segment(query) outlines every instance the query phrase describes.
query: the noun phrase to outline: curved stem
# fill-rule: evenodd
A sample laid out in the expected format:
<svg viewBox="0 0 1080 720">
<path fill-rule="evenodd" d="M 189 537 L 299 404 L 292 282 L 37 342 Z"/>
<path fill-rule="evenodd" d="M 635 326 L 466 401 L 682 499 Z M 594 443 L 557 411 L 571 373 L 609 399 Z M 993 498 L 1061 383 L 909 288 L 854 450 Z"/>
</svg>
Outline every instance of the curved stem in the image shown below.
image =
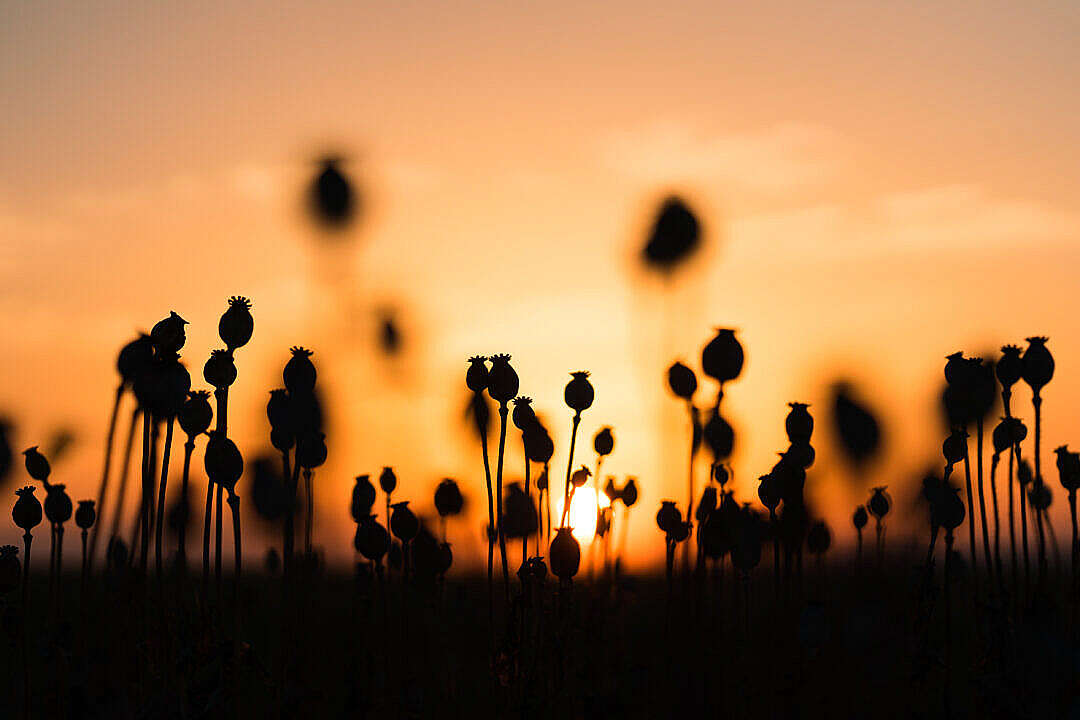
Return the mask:
<svg viewBox="0 0 1080 720">
<path fill-rule="evenodd" d="M 487 565 L 487 579 L 489 615 L 489 625 L 493 627 L 494 618 L 493 583 L 493 553 L 494 544 L 493 533 L 496 527 L 495 520 L 494 502 L 490 464 L 487 441 L 487 430 L 486 423 L 480 419 L 479 413 L 474 413 L 481 444 L 486 483 L 488 506 L 488 525 L 486 536 L 488 542 Z M 477 403 L 483 403 L 482 398 L 478 392 L 473 400 Z"/>
<path fill-rule="evenodd" d="M 564 489 L 564 505 L 562 515 L 560 522 L 560 528 L 565 527 L 568 515 L 571 498 L 570 481 L 573 464 L 573 459 L 576 441 L 576 435 L 580 424 L 581 416 L 580 411 L 576 411 L 572 419 L 572 431 Z"/>
<path fill-rule="evenodd" d="M 115 508 L 109 534 L 109 541 L 119 536 L 121 522 L 123 515 L 123 508 L 129 476 L 130 461 L 134 444 L 134 440 L 140 414 L 140 408 L 136 406 L 132 413 L 126 440 Z M 98 526 L 103 522 L 105 515 L 105 508 L 101 507 L 99 514 Z M 91 561 L 94 555 L 94 539 L 92 535 L 90 551 Z"/>
<path fill-rule="evenodd" d="M 509 604 L 510 596 L 510 585 L 504 528 L 502 520 L 503 506 L 503 484 L 502 479 L 508 412 L 508 405 L 504 401 L 499 407 L 500 421 L 500 434 L 497 464 L 496 487 L 497 500 L 496 509 L 496 526 L 500 550 L 506 600 Z"/>
<path fill-rule="evenodd" d="M 112 452 L 119 410 L 125 387 L 125 383 L 122 379 L 116 390 L 110 417 L 106 440 L 105 455 L 102 474 L 97 499 L 97 504 L 99 520 L 104 517 L 105 503 L 111 466 Z M 92 557 L 96 548 L 98 529 L 101 525 L 100 521 L 93 526 L 93 533 L 90 544 L 90 556 Z"/>
<path fill-rule="evenodd" d="M 159 493 L 158 491 L 157 521 L 155 527 L 155 572 L 156 576 L 159 582 L 162 574 L 162 551 L 163 529 L 165 522 L 165 508 L 169 461 L 175 420 L 175 416 L 170 416 L 167 421 L 166 437 L 163 451 Z"/>
<path fill-rule="evenodd" d="M 976 422 L 977 433 L 976 450 L 977 484 L 984 551 L 984 559 L 987 567 L 987 571 L 992 587 L 994 578 L 993 573 L 993 560 L 991 552 L 983 480 L 983 422 L 980 417 Z"/>
</svg>

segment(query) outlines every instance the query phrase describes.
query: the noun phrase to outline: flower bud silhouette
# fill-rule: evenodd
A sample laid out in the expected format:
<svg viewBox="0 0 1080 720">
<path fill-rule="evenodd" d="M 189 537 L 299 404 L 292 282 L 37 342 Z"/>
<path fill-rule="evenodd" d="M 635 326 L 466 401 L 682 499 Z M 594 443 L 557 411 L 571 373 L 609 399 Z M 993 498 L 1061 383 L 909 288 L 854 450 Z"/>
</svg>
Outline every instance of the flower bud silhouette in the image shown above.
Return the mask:
<svg viewBox="0 0 1080 720">
<path fill-rule="evenodd" d="M 877 454 L 881 446 L 881 431 L 879 423 L 871 411 L 854 396 L 851 387 L 845 383 L 839 383 L 833 387 L 832 417 L 833 423 L 842 448 L 848 458 L 857 465 L 868 461 Z"/>
<path fill-rule="evenodd" d="M 620 493 L 620 499 L 626 508 L 630 508 L 637 502 L 638 496 L 638 490 L 636 482 L 634 478 L 630 476 Z"/>
<path fill-rule="evenodd" d="M 727 467 L 720 463 L 714 463 L 711 469 L 712 475 L 712 479 L 723 488 L 730 479 L 730 473 Z"/>
<path fill-rule="evenodd" d="M 383 468 L 379 478 L 379 484 L 384 493 L 389 494 L 395 490 L 397 485 L 397 478 L 392 468 L 387 466 Z"/>
<path fill-rule="evenodd" d="M 956 429 L 945 439 L 942 445 L 942 452 L 947 464 L 951 466 L 956 464 L 962 462 L 967 450 L 967 439 L 968 435 L 966 431 L 960 429 Z"/>
<path fill-rule="evenodd" d="M 797 442 L 808 444 L 812 435 L 814 423 L 812 416 L 808 412 L 808 404 L 796 402 L 792 402 L 788 404 L 791 409 L 785 420 L 785 427 L 789 440 L 793 444 Z"/>
<path fill-rule="evenodd" d="M 329 157 L 322 160 L 320 170 L 312 182 L 309 197 L 311 210 L 316 220 L 328 228 L 339 229 L 349 224 L 356 214 L 356 195 L 351 182 L 340 169 L 340 158 Z"/>
<path fill-rule="evenodd" d="M 0 548 L 0 595 L 4 595 L 13 591 L 19 587 L 21 575 L 21 567 L 18 555 L 18 551 L 17 547 L 10 545 L 5 545 Z"/>
<path fill-rule="evenodd" d="M 403 542 L 408 542 L 414 539 L 417 535 L 420 528 L 418 519 L 415 515 L 408 507 L 408 501 L 406 501 L 392 504 L 393 510 L 390 519 L 390 525 L 393 535 Z"/>
<path fill-rule="evenodd" d="M 554 451 L 553 441 L 545 428 L 535 421 L 523 434 L 524 452 L 530 461 L 540 463 L 549 463 Z"/>
<path fill-rule="evenodd" d="M 807 536 L 807 547 L 810 553 L 817 555 L 823 554 L 830 548 L 832 538 L 830 530 L 824 521 L 818 521 L 811 526 Z"/>
<path fill-rule="evenodd" d="M 1023 486 L 1030 484 L 1033 480 L 1034 474 L 1031 466 L 1027 459 L 1023 459 L 1018 462 L 1017 469 L 1017 478 L 1019 483 Z"/>
<path fill-rule="evenodd" d="M 594 436 L 594 449 L 597 454 L 601 456 L 609 455 L 613 451 L 614 443 L 614 438 L 612 432 L 612 428 L 605 426 Z"/>
<path fill-rule="evenodd" d="M 231 296 L 228 301 L 228 308 L 219 321 L 218 330 L 219 336 L 226 345 L 230 353 L 236 349 L 245 345 L 251 338 L 253 331 L 253 319 L 250 311 L 251 305 L 250 301 L 246 298 L 238 296 Z"/>
<path fill-rule="evenodd" d="M 579 413 L 587 409 L 594 403 L 594 390 L 588 378 L 590 373 L 583 371 L 571 372 L 572 379 L 566 386 L 564 392 L 564 399 L 567 406 Z"/>
<path fill-rule="evenodd" d="M 325 433 L 310 431 L 299 438 L 297 445 L 296 460 L 304 470 L 311 470 L 320 466 L 326 461 L 328 452 L 325 440 Z"/>
<path fill-rule="evenodd" d="M 151 340 L 158 352 L 165 355 L 178 353 L 183 347 L 186 342 L 186 335 L 185 326 L 187 322 L 174 311 L 168 317 L 155 324 L 150 333 Z"/>
<path fill-rule="evenodd" d="M 191 440 L 208 431 L 213 419 L 213 410 L 209 400 L 209 393 L 205 391 L 194 391 L 189 393 L 177 416 L 180 427 Z"/>
<path fill-rule="evenodd" d="M 588 479 L 592 474 L 590 470 L 584 465 L 583 465 L 572 474 L 571 483 L 575 488 L 581 488 L 587 483 Z"/>
<path fill-rule="evenodd" d="M 857 530 L 860 530 L 866 526 L 868 522 L 868 514 L 865 506 L 859 505 L 853 513 L 852 521 L 854 526 Z"/>
<path fill-rule="evenodd" d="M 962 352 L 958 351 L 946 356 L 947 361 L 944 368 L 944 376 L 947 384 L 952 385 L 964 384 L 967 370 Z"/>
<path fill-rule="evenodd" d="M 275 389 L 270 391 L 270 397 L 267 404 L 267 416 L 272 429 L 286 431 L 291 433 L 295 425 L 293 414 L 293 406 L 285 389 Z"/>
<path fill-rule="evenodd" d="M 286 389 L 292 395 L 306 395 L 313 392 L 316 381 L 316 370 L 311 360 L 312 351 L 298 346 L 290 348 L 291 356 L 283 370 L 283 381 Z"/>
<path fill-rule="evenodd" d="M 218 389 L 227 388 L 235 382 L 237 375 L 237 370 L 230 350 L 213 350 L 203 369 L 203 375 L 206 382 Z"/>
<path fill-rule="evenodd" d="M 434 502 L 438 513 L 441 517 L 454 516 L 458 515 L 463 511 L 464 499 L 456 482 L 452 479 L 447 478 L 441 481 L 435 492 Z"/>
<path fill-rule="evenodd" d="M 671 536 L 678 528 L 682 523 L 682 516 L 674 501 L 662 501 L 661 506 L 656 516 L 656 521 L 658 526 L 666 535 Z"/>
<path fill-rule="evenodd" d="M 666 273 L 671 271 L 679 264 L 695 253 L 700 244 L 700 224 L 695 215 L 681 198 L 673 196 L 664 199 L 649 234 L 648 240 L 642 251 L 642 258 L 648 266 Z"/>
<path fill-rule="evenodd" d="M 884 486 L 874 488 L 871 498 L 867 504 L 871 513 L 879 520 L 883 519 L 888 513 L 891 507 L 891 499 Z"/>
<path fill-rule="evenodd" d="M 504 526 L 504 532 L 507 537 L 519 539 L 529 537 L 538 531 L 538 517 L 537 510 L 532 498 L 526 494 L 519 483 L 511 483 L 506 487 L 507 493 L 504 500 L 504 508 L 502 519 Z"/>
<path fill-rule="evenodd" d="M 73 509 L 73 503 L 65 488 L 65 484 L 53 484 L 46 487 L 46 498 L 44 504 L 44 513 L 49 522 L 56 524 L 66 523 L 72 517 Z"/>
<path fill-rule="evenodd" d="M 487 389 L 491 398 L 501 404 L 506 404 L 518 394 L 519 386 L 519 379 L 517 374 L 511 366 L 509 361 L 512 357 L 508 354 L 497 354 L 491 357 L 492 365 L 488 375 L 488 384 Z"/>
<path fill-rule="evenodd" d="M 359 524 L 354 538 L 354 547 L 367 559 L 377 563 L 386 555 L 391 543 L 389 534 L 383 526 L 377 522 L 376 515 L 370 515 Z"/>
<path fill-rule="evenodd" d="M 702 368 L 705 373 L 722 384 L 738 378 L 742 370 L 744 362 L 744 354 L 742 346 L 736 338 L 734 329 L 717 328 L 717 334 L 704 348 L 702 352 Z"/>
<path fill-rule="evenodd" d="M 81 500 L 75 512 L 75 521 L 78 528 L 85 530 L 92 528 L 96 521 L 96 516 L 95 501 L 91 500 Z"/>
<path fill-rule="evenodd" d="M 354 521 L 358 524 L 371 515 L 371 511 L 376 499 L 376 491 L 367 474 L 356 476 L 354 487 L 352 491 L 350 507 L 350 513 Z"/>
<path fill-rule="evenodd" d="M 205 470 L 210 481 L 224 488 L 231 495 L 237 482 L 243 474 L 244 464 L 243 458 L 235 443 L 221 432 L 215 430 L 210 433 L 210 437 L 205 451 L 204 462 Z"/>
<path fill-rule="evenodd" d="M 152 361 L 154 353 L 154 345 L 149 335 L 140 334 L 138 338 L 130 342 L 121 349 L 117 362 L 117 368 L 126 385 L 132 385 L 140 374 L 145 371 Z"/>
<path fill-rule="evenodd" d="M 813 464 L 816 458 L 816 452 L 809 442 L 801 441 L 795 441 L 790 445 L 788 449 L 783 455 L 793 463 L 804 469 L 809 469 Z"/>
<path fill-rule="evenodd" d="M 963 523 L 965 516 L 965 507 L 960 495 L 960 489 L 947 486 L 942 489 L 938 502 L 931 506 L 931 511 L 936 514 L 932 522 L 953 531 Z"/>
<path fill-rule="evenodd" d="M 698 385 L 696 377 L 692 369 L 682 363 L 677 361 L 669 368 L 667 377 L 669 386 L 671 390 L 675 395 L 688 401 L 692 399 L 696 391 Z"/>
<path fill-rule="evenodd" d="M 720 414 L 718 407 L 713 409 L 710 416 L 703 429 L 703 439 L 709 447 L 714 459 L 714 463 L 718 463 L 730 457 L 734 444 L 734 430 Z"/>
<path fill-rule="evenodd" d="M 1048 509 L 1052 503 L 1053 494 L 1049 486 L 1044 482 L 1038 479 L 1030 485 L 1031 487 L 1028 492 L 1031 506 L 1038 511 L 1044 511 Z"/>
<path fill-rule="evenodd" d="M 474 356 L 469 359 L 469 365 L 466 376 L 466 385 L 473 393 L 480 393 L 488 389 L 489 377 L 489 371 L 486 364 L 487 360 L 486 356 Z"/>
<path fill-rule="evenodd" d="M 1004 389 L 1009 390 L 1023 377 L 1023 362 L 1021 358 L 1021 349 L 1015 345 L 1006 345 L 1001 348 L 1002 355 L 995 367 L 997 378 Z"/>
<path fill-rule="evenodd" d="M 772 473 L 760 476 L 758 490 L 758 496 L 763 506 L 771 511 L 775 511 L 776 507 L 780 504 L 782 498 L 780 484 Z"/>
<path fill-rule="evenodd" d="M 535 413 L 531 405 L 531 399 L 527 397 L 517 397 L 513 401 L 512 421 L 517 428 L 524 433 L 531 429 L 537 421 Z"/>
<path fill-rule="evenodd" d="M 1034 393 L 1038 394 L 1045 385 L 1052 379 L 1055 367 L 1054 359 L 1046 346 L 1048 338 L 1035 336 L 1027 338 L 1028 347 L 1024 352 L 1022 358 L 1023 373 L 1022 378 L 1031 388 Z"/>
<path fill-rule="evenodd" d="M 50 466 L 46 458 L 38 451 L 37 446 L 33 446 L 23 451 L 25 466 L 28 473 L 32 478 L 41 482 L 47 483 L 51 470 Z"/>
<path fill-rule="evenodd" d="M 557 529 L 556 536 L 551 543 L 549 551 L 549 557 L 552 572 L 563 582 L 569 582 L 577 573 L 580 566 L 581 553 L 578 541 L 573 537 L 571 527 L 562 527 Z"/>
<path fill-rule="evenodd" d="M 1058 469 L 1060 483 L 1065 490 L 1073 492 L 1080 488 L 1080 454 L 1068 450 L 1067 446 L 1061 446 L 1055 449 L 1057 469 Z"/>
<path fill-rule="evenodd" d="M 41 523 L 43 515 L 42 506 L 34 495 L 34 487 L 28 486 L 17 490 L 16 489 L 17 500 L 12 511 L 12 516 L 16 526 L 28 532 Z"/>
</svg>

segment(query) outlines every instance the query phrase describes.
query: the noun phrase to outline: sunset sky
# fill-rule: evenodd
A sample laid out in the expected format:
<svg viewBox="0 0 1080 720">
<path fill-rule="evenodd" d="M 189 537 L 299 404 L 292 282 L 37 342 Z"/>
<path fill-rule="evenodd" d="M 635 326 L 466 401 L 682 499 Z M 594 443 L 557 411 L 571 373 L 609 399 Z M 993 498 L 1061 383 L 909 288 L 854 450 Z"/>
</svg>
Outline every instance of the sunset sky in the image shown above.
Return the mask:
<svg viewBox="0 0 1080 720">
<path fill-rule="evenodd" d="M 570 370 L 590 370 L 598 398 L 581 425 L 587 439 L 603 424 L 615 426 L 616 448 L 604 470 L 638 476 L 642 491 L 630 535 L 640 565 L 664 556 L 653 516 L 663 497 L 685 502 L 686 415 L 663 385 L 663 370 L 678 357 L 699 368 L 700 349 L 718 325 L 738 328 L 748 363 L 724 401 L 738 434 L 734 467 L 739 498 L 747 500 L 783 445 L 786 401 L 805 400 L 819 419 L 818 458 L 807 486 L 842 540 L 859 494 L 847 491 L 827 425 L 828 386 L 845 376 L 880 414 L 890 444 L 869 485 L 888 484 L 901 506 L 913 491 L 904 484 L 940 458 L 941 431 L 935 408 L 944 356 L 958 349 L 982 354 L 1034 334 L 1050 336 L 1058 373 L 1046 392 L 1044 451 L 1057 514 L 1065 509 L 1050 450 L 1070 440 L 1080 447 L 1080 341 L 1073 315 L 1080 256 L 1080 92 L 1080 8 L 1074 3 L 688 2 L 518 3 L 0 2 L 0 339 L 0 414 L 15 422 L 15 449 L 41 444 L 60 426 L 74 429 L 78 442 L 54 470 L 77 500 L 95 494 L 119 346 L 175 309 L 191 323 L 184 356 L 197 388 L 228 295 L 252 297 L 256 336 L 237 356 L 241 375 L 230 397 L 230 425 L 248 458 L 266 445 L 265 401 L 294 343 L 312 348 L 330 404 L 330 461 L 316 475 L 320 543 L 339 561 L 351 556 L 347 498 L 353 475 L 393 465 L 416 509 L 430 514 L 435 484 L 444 476 L 458 477 L 473 501 L 469 521 L 450 530 L 462 558 L 480 557 L 481 455 L 461 425 L 467 356 L 509 351 L 523 385 L 555 435 L 554 473 L 560 488 L 571 421 L 561 395 Z M 640 268 L 637 253 L 656 205 L 670 191 L 683 195 L 703 220 L 706 248 L 696 262 L 665 284 Z M 361 222 L 342 236 L 326 237 L 304 220 L 301 200 L 316 157 L 342 153 L 365 201 Z M 392 308 L 401 322 L 406 348 L 396 360 L 378 356 L 375 331 L 381 308 Z M 510 479 L 521 475 L 520 438 L 511 436 Z M 0 541 L 15 541 L 15 525 L 0 523 Z M 1023 388 L 1016 401 L 1029 419 L 1029 393 Z"/>
</svg>

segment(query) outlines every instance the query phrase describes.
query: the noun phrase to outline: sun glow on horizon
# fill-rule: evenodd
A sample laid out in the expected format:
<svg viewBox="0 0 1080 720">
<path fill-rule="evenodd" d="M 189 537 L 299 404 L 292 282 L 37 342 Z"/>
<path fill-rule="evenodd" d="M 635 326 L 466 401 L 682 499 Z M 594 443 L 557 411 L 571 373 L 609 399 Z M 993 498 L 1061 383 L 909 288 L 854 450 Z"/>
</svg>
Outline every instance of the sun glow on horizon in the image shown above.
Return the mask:
<svg viewBox="0 0 1080 720">
<path fill-rule="evenodd" d="M 568 523 L 572 529 L 572 533 L 581 545 L 590 544 L 595 537 L 599 510 L 610 506 L 610 501 L 605 493 L 598 493 L 595 489 L 588 487 L 576 488 L 573 494 L 570 505 Z M 564 498 L 560 496 L 555 499 L 553 519 L 562 517 L 564 502 Z"/>
</svg>

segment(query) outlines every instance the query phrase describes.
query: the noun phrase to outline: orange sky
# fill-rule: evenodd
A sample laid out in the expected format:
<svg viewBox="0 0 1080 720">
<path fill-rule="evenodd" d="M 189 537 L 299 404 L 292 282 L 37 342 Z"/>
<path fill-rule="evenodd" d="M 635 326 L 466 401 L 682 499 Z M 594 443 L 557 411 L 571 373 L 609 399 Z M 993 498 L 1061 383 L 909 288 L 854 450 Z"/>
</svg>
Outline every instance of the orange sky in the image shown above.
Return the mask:
<svg viewBox="0 0 1080 720">
<path fill-rule="evenodd" d="M 602 424 L 615 425 L 617 446 L 607 468 L 641 477 L 642 497 L 631 540 L 644 560 L 662 557 L 652 517 L 661 497 L 683 498 L 683 415 L 661 388 L 661 371 L 678 355 L 693 363 L 715 324 L 737 327 L 747 349 L 747 370 L 725 400 L 740 436 L 735 468 L 744 497 L 780 447 L 787 400 L 824 404 L 826 386 L 838 373 L 853 376 L 881 412 L 892 441 L 879 480 L 895 484 L 939 455 L 934 399 L 944 355 L 958 348 L 980 351 L 1036 333 L 1050 335 L 1059 371 L 1046 396 L 1046 450 L 1080 435 L 1080 420 L 1070 401 L 1080 390 L 1080 346 L 1070 319 L 1079 247 L 1077 131 L 1080 12 L 1072 4 L 946 3 L 910 8 L 862 2 L 816 4 L 621 3 L 617 13 L 600 5 L 401 2 L 393 7 L 231 2 L 160 6 L 42 2 L 0 9 L 0 158 L 0 323 L 7 350 L 0 358 L 0 411 L 16 420 L 18 448 L 38 442 L 59 424 L 75 427 L 80 442 L 56 470 L 78 498 L 94 494 L 118 345 L 174 308 L 192 322 L 185 359 L 198 378 L 227 295 L 242 293 L 255 300 L 256 338 L 239 356 L 240 378 L 230 402 L 241 448 L 252 454 L 266 433 L 261 407 L 291 344 L 313 346 L 325 386 L 333 390 L 331 460 L 317 478 L 323 545 L 347 557 L 347 492 L 353 475 L 393 463 L 421 511 L 440 476 L 457 475 L 479 501 L 479 452 L 454 431 L 467 355 L 506 351 L 556 434 L 556 469 L 563 463 L 570 419 L 560 395 L 569 370 L 592 370 L 598 398 L 582 425 L 587 438 Z M 685 193 L 706 223 L 708 250 L 669 295 L 638 273 L 634 255 L 653 202 L 668 189 Z M 311 156 L 328 148 L 347 152 L 371 210 L 351 237 L 329 248 L 297 214 Z M 374 308 L 400 306 L 408 351 L 396 364 L 373 356 Z M 812 487 L 836 484 L 835 451 L 822 433 Z M 843 535 L 852 501 L 844 497 L 824 509 Z M 479 543 L 475 522 L 457 530 L 461 546 Z"/>
</svg>

